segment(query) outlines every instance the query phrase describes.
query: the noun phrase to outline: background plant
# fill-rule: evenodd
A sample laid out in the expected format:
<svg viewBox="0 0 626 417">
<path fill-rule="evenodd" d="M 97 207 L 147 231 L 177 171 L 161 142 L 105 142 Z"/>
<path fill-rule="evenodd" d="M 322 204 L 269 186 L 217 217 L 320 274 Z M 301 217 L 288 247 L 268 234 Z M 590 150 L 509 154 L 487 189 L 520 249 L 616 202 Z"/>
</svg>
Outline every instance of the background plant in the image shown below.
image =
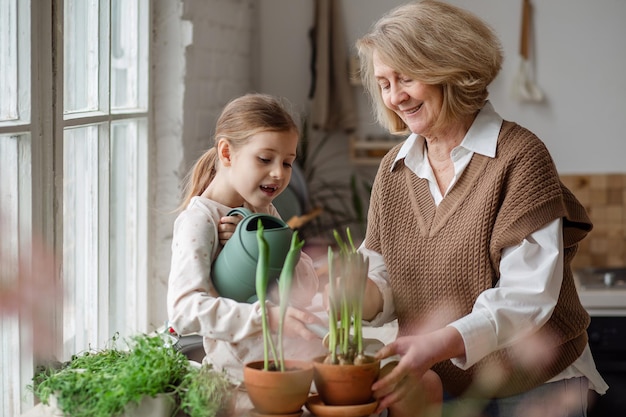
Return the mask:
<svg viewBox="0 0 626 417">
<path fill-rule="evenodd" d="M 296 162 L 303 172 L 304 177 L 308 190 L 309 207 L 304 207 L 305 211 L 321 207 L 322 213 L 300 228 L 301 235 L 305 237 L 323 237 L 332 242 L 332 230 L 350 227 L 357 228 L 359 234 L 364 234 L 367 211 L 367 206 L 372 187 L 371 182 L 364 179 L 351 169 L 346 172 L 346 160 L 344 155 L 334 152 L 326 147 L 335 137 L 329 132 L 314 130 L 309 127 L 307 118 L 303 115 L 302 136 L 299 142 L 298 154 Z"/>
</svg>

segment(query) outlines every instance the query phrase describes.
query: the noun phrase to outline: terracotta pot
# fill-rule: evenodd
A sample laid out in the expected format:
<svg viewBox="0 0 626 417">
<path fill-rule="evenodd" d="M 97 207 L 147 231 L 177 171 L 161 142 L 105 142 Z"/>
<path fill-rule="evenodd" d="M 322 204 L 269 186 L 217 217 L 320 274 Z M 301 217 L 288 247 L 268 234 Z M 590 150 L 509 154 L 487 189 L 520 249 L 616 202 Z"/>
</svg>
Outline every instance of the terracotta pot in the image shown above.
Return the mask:
<svg viewBox="0 0 626 417">
<path fill-rule="evenodd" d="M 380 361 L 370 357 L 371 362 L 360 365 L 352 365 L 324 364 L 325 357 L 318 357 L 313 360 L 314 374 L 313 378 L 318 394 L 325 405 L 354 405 L 365 404 L 372 401 L 372 393 L 371 386 L 378 378 L 380 371 Z"/>
<path fill-rule="evenodd" d="M 264 361 L 251 362 L 244 366 L 244 384 L 249 397 L 257 413 L 268 414 L 292 414 L 300 412 L 308 398 L 313 377 L 313 366 L 312 362 L 285 360 L 286 372 L 263 371 Z"/>
</svg>

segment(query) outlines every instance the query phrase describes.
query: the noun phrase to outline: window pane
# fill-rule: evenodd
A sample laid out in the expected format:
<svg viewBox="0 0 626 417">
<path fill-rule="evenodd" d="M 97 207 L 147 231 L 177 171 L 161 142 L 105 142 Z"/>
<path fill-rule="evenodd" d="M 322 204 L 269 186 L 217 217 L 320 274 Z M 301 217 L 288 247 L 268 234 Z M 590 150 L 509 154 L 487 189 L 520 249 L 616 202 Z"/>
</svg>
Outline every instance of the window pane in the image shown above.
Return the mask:
<svg viewBox="0 0 626 417">
<path fill-rule="evenodd" d="M 17 104 L 17 80 L 18 66 L 17 43 L 17 9 L 16 0 L 0 0 L 0 39 L 0 121 L 14 120 L 18 118 Z"/>
<path fill-rule="evenodd" d="M 108 313 L 106 305 L 102 305 L 102 300 L 108 299 L 106 273 L 101 267 L 106 264 L 106 244 L 107 234 L 101 231 L 107 227 L 100 212 L 106 213 L 108 203 L 107 194 L 106 167 L 101 166 L 108 162 L 107 137 L 100 133 L 104 128 L 97 126 L 68 129 L 64 132 L 63 169 L 64 173 L 63 190 L 63 284 L 65 291 L 63 318 L 64 327 L 64 350 L 66 357 L 90 346 L 100 346 L 99 326 Z"/>
<path fill-rule="evenodd" d="M 0 135 L 0 250 L 0 254 L 17 255 L 17 248 L 24 242 L 29 243 L 31 232 L 32 206 L 31 191 L 32 175 L 31 148 L 30 133 L 11 135 Z"/>
<path fill-rule="evenodd" d="M 15 136 L 0 136 L 0 233 L 4 236 L 0 240 L 0 288 L 14 288 L 17 282 L 18 230 L 19 213 L 18 202 L 18 185 L 15 179 L 18 168 L 19 152 L 18 148 L 19 138 Z M 19 343 L 16 339 L 6 336 L 19 334 L 19 321 L 13 316 L 0 315 L 0 331 L 2 336 L 0 361 L 1 367 L 0 386 L 2 390 L 0 397 L 0 409 L 16 411 L 19 400 L 19 392 L 12 392 L 14 375 L 19 375 L 19 359 L 17 360 L 15 355 L 19 358 Z"/>
<path fill-rule="evenodd" d="M 99 0 L 65 0 L 64 17 L 64 109 L 65 113 L 84 111 L 94 111 L 99 109 L 99 42 Z"/>
<path fill-rule="evenodd" d="M 17 262 L 20 255 L 27 256 L 21 252 L 30 243 L 31 227 L 31 165 L 30 134 L 0 135 L 0 237 L 0 288 L 11 291 L 17 288 L 19 267 Z M 27 406 L 32 404 L 32 395 L 21 390 L 30 382 L 33 374 L 32 351 L 27 335 L 30 327 L 14 315 L 0 314 L 0 373 L 0 409 L 12 416 L 20 414 Z M 6 303 L 3 299 L 0 303 Z"/>
<path fill-rule="evenodd" d="M 145 164 L 141 161 L 146 158 L 145 146 L 146 138 L 145 120 L 134 119 L 113 123 L 111 127 L 111 160 L 115 167 L 111 169 L 110 205 L 110 289 L 111 333 L 131 334 L 137 330 L 138 312 L 144 306 L 145 292 L 140 286 L 140 278 L 145 257 L 141 250 L 144 246 L 145 212 L 145 185 L 146 181 Z"/>
<path fill-rule="evenodd" d="M 110 141 L 105 125 L 66 129 L 64 137 L 64 240 L 64 285 L 66 293 L 64 312 L 64 349 L 66 356 L 91 346 L 100 346 L 116 333 L 126 336 L 136 333 L 145 305 L 145 243 L 147 187 L 146 160 L 147 124 L 145 119 L 131 119 L 112 123 Z"/>
<path fill-rule="evenodd" d="M 140 73 L 145 73 L 147 54 L 146 36 L 147 28 L 147 13 L 142 13 L 140 6 L 140 0 L 111 0 L 111 88 L 111 109 L 136 109 L 145 107 L 144 95 L 146 90 L 143 84 L 147 82 L 147 77 L 140 77 Z"/>
</svg>

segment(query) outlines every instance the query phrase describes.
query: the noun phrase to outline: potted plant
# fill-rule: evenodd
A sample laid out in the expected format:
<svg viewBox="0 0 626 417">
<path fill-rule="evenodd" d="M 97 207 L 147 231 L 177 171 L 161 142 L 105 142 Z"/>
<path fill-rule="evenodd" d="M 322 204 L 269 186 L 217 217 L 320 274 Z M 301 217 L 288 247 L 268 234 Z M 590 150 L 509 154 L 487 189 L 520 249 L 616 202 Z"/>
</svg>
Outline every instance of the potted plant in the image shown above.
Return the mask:
<svg viewBox="0 0 626 417">
<path fill-rule="evenodd" d="M 256 274 L 256 289 L 261 309 L 264 351 L 264 360 L 244 364 L 244 385 L 257 414 L 300 415 L 303 406 L 308 398 L 313 376 L 312 363 L 303 361 L 285 360 L 283 352 L 283 337 L 284 319 L 288 303 L 288 297 L 291 287 L 294 269 L 304 242 L 299 239 L 297 231 L 293 233 L 289 250 L 279 277 L 278 287 L 280 301 L 279 314 L 278 345 L 275 344 L 270 330 L 268 312 L 266 306 L 268 280 L 268 263 L 270 247 L 264 237 L 264 230 L 262 222 L 258 220 L 257 236 L 259 253 Z M 274 359 L 270 361 L 270 353 Z"/>
<path fill-rule="evenodd" d="M 327 405 L 338 406 L 367 404 L 372 403 L 372 394 L 371 387 L 378 377 L 380 370 L 380 361 L 364 354 L 362 326 L 362 309 L 368 270 L 368 261 L 355 249 L 349 227 L 347 231 L 348 243 L 344 241 L 335 229 L 334 233 L 339 249 L 337 257 L 330 246 L 328 250 L 329 274 L 329 313 L 328 355 L 314 359 L 314 382 L 322 402 Z"/>
<path fill-rule="evenodd" d="M 208 382 L 208 371 L 193 368 L 186 356 L 173 347 L 166 335 L 150 335 L 142 334 L 130 338 L 127 348 L 122 349 L 115 346 L 119 336 L 114 336 L 112 340 L 113 345 L 99 351 L 89 351 L 76 355 L 56 369 L 50 368 L 43 370 L 33 378 L 33 384 L 28 387 L 44 404 L 54 407 L 63 415 L 75 417 L 146 416 L 170 416 L 176 407 L 177 397 L 184 405 L 191 401 L 189 396 L 196 392 L 201 383 L 220 388 L 212 398 L 220 407 L 227 402 L 232 390 L 221 389 L 228 381 L 225 375 L 214 372 L 210 373 L 212 381 Z M 190 414 L 193 417 L 217 416 L 217 414 Z"/>
<path fill-rule="evenodd" d="M 236 396 L 235 393 L 235 387 L 230 381 L 224 372 L 219 372 L 208 364 L 203 364 L 198 367 L 191 367 L 185 375 L 178 388 L 178 394 L 180 398 L 180 408 L 188 417 L 226 417 L 231 415 L 235 407 Z"/>
</svg>

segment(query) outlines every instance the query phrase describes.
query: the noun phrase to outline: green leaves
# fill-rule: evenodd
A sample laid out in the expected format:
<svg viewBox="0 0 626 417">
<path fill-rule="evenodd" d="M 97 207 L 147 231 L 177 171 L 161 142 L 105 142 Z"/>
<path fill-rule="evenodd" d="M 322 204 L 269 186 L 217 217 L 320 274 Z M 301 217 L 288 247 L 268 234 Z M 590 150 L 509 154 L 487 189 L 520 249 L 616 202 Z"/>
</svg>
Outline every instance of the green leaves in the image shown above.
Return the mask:
<svg viewBox="0 0 626 417">
<path fill-rule="evenodd" d="M 182 395 L 180 408 L 191 417 L 215 417 L 219 415 L 226 415 L 221 412 L 229 409 L 230 404 L 234 397 L 234 388 L 224 372 L 219 372 L 215 370 L 210 365 L 204 364 L 199 368 L 192 368 L 185 376 L 180 386 Z"/>
<path fill-rule="evenodd" d="M 276 349 L 271 334 L 266 303 L 267 295 L 267 291 L 269 280 L 269 246 L 264 236 L 264 227 L 260 218 L 257 224 L 257 239 L 259 256 L 258 256 L 255 281 L 257 297 L 260 303 L 264 349 L 264 370 L 269 370 L 269 352 L 271 348 L 275 363 L 277 358 Z"/>
<path fill-rule="evenodd" d="M 358 253 L 354 245 L 350 230 L 348 227 L 346 231 L 348 242 L 345 242 L 337 230 L 332 231 L 340 251 L 335 257 L 330 246 L 328 255 L 329 269 L 329 341 L 330 363 L 338 363 L 342 361 L 351 363 L 356 355 L 363 355 L 362 315 L 363 301 L 368 273 L 368 260 Z M 351 340 L 351 328 L 354 328 L 354 341 Z"/>
<path fill-rule="evenodd" d="M 337 363 L 337 354 L 338 332 L 337 324 L 338 320 L 337 308 L 338 304 L 337 305 L 336 285 L 337 287 L 336 278 L 332 266 L 334 263 L 334 254 L 330 245 L 328 248 L 328 257 L 329 271 L 328 269 L 329 281 L 328 291 L 329 303 L 328 311 L 329 319 L 329 341 L 330 361 L 333 365 Z"/>
<path fill-rule="evenodd" d="M 285 372 L 285 366 L 283 350 L 283 333 L 285 316 L 288 305 L 290 291 L 292 286 L 294 271 L 299 258 L 300 251 L 304 244 L 304 241 L 299 240 L 297 231 L 295 231 L 292 236 L 290 247 L 283 266 L 279 279 L 280 312 L 279 323 L 279 356 L 280 370 Z"/>
<path fill-rule="evenodd" d="M 260 304 L 262 320 L 264 347 L 264 370 L 269 370 L 269 351 L 272 351 L 275 363 L 280 371 L 285 371 L 285 364 L 283 350 L 283 336 L 284 324 L 286 313 L 289 303 L 289 295 L 291 291 L 294 273 L 304 241 L 300 240 L 296 230 L 292 235 L 290 247 L 285 259 L 278 283 L 280 301 L 279 312 L 278 347 L 278 356 L 271 334 L 267 309 L 266 304 L 269 270 L 269 254 L 270 248 L 264 236 L 264 227 L 260 218 L 257 225 L 257 239 L 259 251 L 259 257 L 257 261 L 256 278 L 255 282 L 257 294 Z"/>
<path fill-rule="evenodd" d="M 130 350 L 121 350 L 114 347 L 100 351 L 83 353 L 74 357 L 60 369 L 47 369 L 33 378 L 33 385 L 29 387 L 44 404 L 49 404 L 51 394 L 56 398 L 58 407 L 67 415 L 74 417 L 108 417 L 121 414 L 129 403 L 139 403 L 144 396 L 154 396 L 160 393 L 175 391 L 188 370 L 188 359 L 160 336 L 138 335 L 129 340 Z"/>
</svg>

